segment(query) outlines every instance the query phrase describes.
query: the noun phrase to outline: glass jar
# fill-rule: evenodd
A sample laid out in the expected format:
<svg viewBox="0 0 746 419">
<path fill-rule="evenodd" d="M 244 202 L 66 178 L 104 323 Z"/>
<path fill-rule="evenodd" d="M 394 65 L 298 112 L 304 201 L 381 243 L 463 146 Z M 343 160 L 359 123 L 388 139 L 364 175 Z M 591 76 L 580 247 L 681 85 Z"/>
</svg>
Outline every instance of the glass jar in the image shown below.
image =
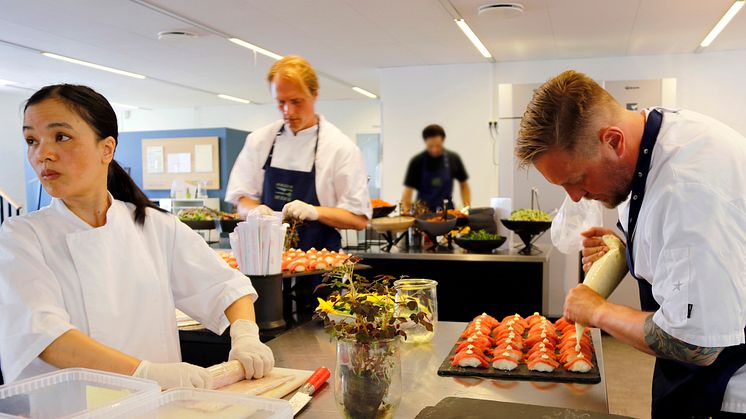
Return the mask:
<svg viewBox="0 0 746 419">
<path fill-rule="evenodd" d="M 420 279 L 406 278 L 395 281 L 394 285 L 396 292 L 396 299 L 395 316 L 409 319 L 401 325 L 401 329 L 405 331 L 407 335 L 405 342 L 412 343 L 423 343 L 430 342 L 434 335 L 437 324 L 438 315 L 437 312 L 437 281 L 429 279 Z M 432 325 L 432 330 L 428 330 L 427 324 L 420 321 L 416 322 L 411 319 L 413 315 Z"/>
<path fill-rule="evenodd" d="M 351 339 L 338 339 L 334 387 L 336 404 L 345 418 L 364 419 L 385 419 L 392 418 L 401 401 L 402 386 L 401 381 L 400 338 L 376 340 L 368 343 L 361 343 Z"/>
</svg>

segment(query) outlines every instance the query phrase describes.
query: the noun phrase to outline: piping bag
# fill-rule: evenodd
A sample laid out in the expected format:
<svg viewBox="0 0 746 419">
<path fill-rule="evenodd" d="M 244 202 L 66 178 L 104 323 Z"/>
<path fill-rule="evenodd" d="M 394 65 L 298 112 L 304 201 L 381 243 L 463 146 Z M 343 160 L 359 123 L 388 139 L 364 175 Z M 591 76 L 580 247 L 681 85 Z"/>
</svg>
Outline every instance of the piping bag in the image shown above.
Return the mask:
<svg viewBox="0 0 746 419">
<path fill-rule="evenodd" d="M 606 300 L 616 288 L 627 273 L 626 247 L 616 236 L 609 234 L 602 237 L 603 242 L 610 250 L 598 260 L 592 264 L 584 279 L 583 284 L 587 286 L 599 294 Z M 580 341 L 586 326 L 576 323 L 576 344 L 575 348 L 578 353 L 580 350 Z"/>
</svg>

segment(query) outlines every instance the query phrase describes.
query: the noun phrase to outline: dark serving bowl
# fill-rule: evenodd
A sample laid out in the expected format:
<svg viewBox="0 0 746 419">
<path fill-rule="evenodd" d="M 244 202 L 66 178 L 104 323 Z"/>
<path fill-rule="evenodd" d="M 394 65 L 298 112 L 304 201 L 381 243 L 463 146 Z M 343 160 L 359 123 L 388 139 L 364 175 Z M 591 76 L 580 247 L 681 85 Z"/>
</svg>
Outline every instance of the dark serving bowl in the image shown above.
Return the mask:
<svg viewBox="0 0 746 419">
<path fill-rule="evenodd" d="M 395 210 L 396 206 L 386 206 L 382 207 L 377 207 L 373 208 L 373 211 L 372 218 L 379 218 L 388 216 L 389 214 Z"/>
<path fill-rule="evenodd" d="M 500 237 L 499 239 L 491 240 L 471 240 L 459 238 L 457 236 L 454 240 L 457 245 L 468 251 L 474 252 L 487 253 L 491 252 L 500 246 L 506 241 L 506 237 Z"/>
<path fill-rule="evenodd" d="M 445 221 L 426 221 L 427 219 L 438 216 L 442 216 L 442 213 L 428 213 L 417 217 L 416 221 L 417 225 L 421 230 L 434 237 L 444 235 L 453 229 L 456 225 L 457 221 L 457 217 L 449 214 Z"/>
<path fill-rule="evenodd" d="M 230 233 L 234 231 L 238 223 L 245 221 L 240 219 L 225 219 L 221 220 L 215 220 L 215 225 L 216 229 L 219 226 L 220 231 L 224 233 Z"/>
<path fill-rule="evenodd" d="M 213 220 L 186 220 L 180 219 L 181 221 L 194 230 L 212 230 L 216 228 L 215 221 Z"/>
<path fill-rule="evenodd" d="M 534 247 L 532 243 L 534 237 L 542 233 L 551 227 L 551 221 L 518 221 L 506 219 L 501 219 L 502 224 L 507 228 L 519 235 L 525 246 L 519 253 L 524 254 L 533 254 L 532 250 Z"/>
</svg>

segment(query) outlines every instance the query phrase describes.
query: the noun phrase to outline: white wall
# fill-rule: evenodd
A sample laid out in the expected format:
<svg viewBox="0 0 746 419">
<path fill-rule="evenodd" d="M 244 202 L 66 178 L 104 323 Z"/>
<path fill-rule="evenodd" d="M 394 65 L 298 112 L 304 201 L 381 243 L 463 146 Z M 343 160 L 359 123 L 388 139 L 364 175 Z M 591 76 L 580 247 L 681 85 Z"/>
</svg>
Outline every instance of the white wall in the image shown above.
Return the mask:
<svg viewBox="0 0 746 419">
<path fill-rule="evenodd" d="M 434 122 L 443 126 L 447 135 L 445 147 L 459 153 L 470 176 L 469 181 L 472 192 L 472 206 L 488 206 L 490 196 L 497 196 L 497 170 L 492 161 L 492 143 L 487 126 L 491 113 L 492 93 L 490 89 L 491 79 L 491 64 L 471 64 L 467 65 L 453 65 L 389 68 L 381 70 L 382 124 L 383 151 L 382 178 L 382 198 L 390 202 L 398 202 L 401 197 L 405 172 L 410 159 L 425 148 L 421 136 L 422 128 Z M 455 197 L 459 206 L 460 194 L 455 191 Z"/>
<path fill-rule="evenodd" d="M 137 131 L 226 127 L 251 131 L 279 119 L 281 115 L 273 104 L 257 105 L 233 105 L 171 109 L 118 111 L 120 127 L 120 131 Z M 359 100 L 317 101 L 316 110 L 354 140 L 356 134 L 380 132 L 380 104 L 378 100 L 363 99 Z"/>
<path fill-rule="evenodd" d="M 24 162 L 26 158 L 26 147 L 23 140 L 22 127 L 22 105 L 29 95 L 22 95 L 14 92 L 2 91 L 0 95 L 0 151 L 0 188 L 8 194 L 16 201 L 25 207 L 26 191 L 24 177 Z"/>
</svg>

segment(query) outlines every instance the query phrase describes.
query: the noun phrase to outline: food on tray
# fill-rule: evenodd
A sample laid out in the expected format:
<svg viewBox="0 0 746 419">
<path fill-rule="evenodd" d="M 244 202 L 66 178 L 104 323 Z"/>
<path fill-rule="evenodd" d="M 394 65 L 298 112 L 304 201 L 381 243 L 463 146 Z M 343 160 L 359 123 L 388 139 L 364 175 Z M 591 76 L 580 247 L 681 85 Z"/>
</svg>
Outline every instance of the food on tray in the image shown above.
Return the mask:
<svg viewBox="0 0 746 419">
<path fill-rule="evenodd" d="M 344 252 L 328 251 L 327 249 L 317 250 L 312 248 L 305 252 L 301 250 L 291 248 L 283 253 L 282 262 L 282 271 L 287 272 L 296 273 L 331 269 L 342 265 L 345 261 L 349 259 L 350 255 Z"/>
<path fill-rule="evenodd" d="M 468 216 L 459 210 L 454 209 L 450 209 L 446 212 L 450 215 L 452 215 L 458 218 L 468 218 Z"/>
<path fill-rule="evenodd" d="M 219 216 L 221 220 L 240 220 L 241 218 L 240 214 L 238 213 L 230 213 L 219 211 Z"/>
<path fill-rule="evenodd" d="M 383 200 L 374 198 L 370 200 L 373 208 L 388 207 L 394 206 L 393 205 Z"/>
<path fill-rule="evenodd" d="M 535 209 L 519 209 L 511 212 L 510 219 L 512 221 L 529 221 L 552 222 L 551 218 L 549 214 L 541 210 Z"/>
<path fill-rule="evenodd" d="M 442 216 L 444 215 L 439 215 L 431 217 L 425 219 L 425 221 L 430 222 L 441 222 L 448 221 Z"/>
<path fill-rule="evenodd" d="M 230 251 L 217 251 L 218 255 L 230 266 L 235 269 L 239 269 L 235 255 Z"/>
<path fill-rule="evenodd" d="M 589 332 L 576 334 L 574 324 L 563 318 L 553 323 L 537 312 L 525 318 L 517 314 L 507 316 L 500 321 L 486 314 L 479 315 L 469 324 L 461 335 L 450 360 L 452 367 L 473 368 L 490 368 L 502 371 L 513 371 L 523 364 L 528 371 L 551 374 L 561 366 L 567 371 L 575 373 L 587 373 L 593 369 L 593 347 Z M 576 340 L 580 346 L 576 349 Z"/>
<path fill-rule="evenodd" d="M 191 221 L 207 221 L 215 219 L 215 214 L 213 210 L 203 207 L 199 208 L 185 208 L 178 211 L 177 215 L 180 220 Z"/>
<path fill-rule="evenodd" d="M 488 232 L 487 230 L 482 229 L 477 231 L 472 231 L 467 234 L 463 234 L 459 237 L 461 240 L 488 241 L 500 240 L 501 236 L 498 234 L 493 234 Z"/>
</svg>

